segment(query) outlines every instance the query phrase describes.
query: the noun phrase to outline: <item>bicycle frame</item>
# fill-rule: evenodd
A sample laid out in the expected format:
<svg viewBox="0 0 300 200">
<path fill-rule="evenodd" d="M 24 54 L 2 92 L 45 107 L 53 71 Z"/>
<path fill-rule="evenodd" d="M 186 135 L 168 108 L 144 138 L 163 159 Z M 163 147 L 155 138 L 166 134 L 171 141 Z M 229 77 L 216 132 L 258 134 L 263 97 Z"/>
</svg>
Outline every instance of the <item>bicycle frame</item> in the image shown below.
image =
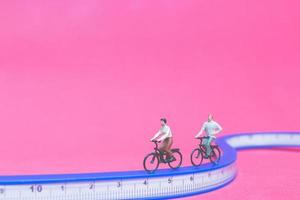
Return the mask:
<svg viewBox="0 0 300 200">
<path fill-rule="evenodd" d="M 165 155 L 165 153 L 161 151 L 158 147 L 158 142 L 157 141 L 153 142 L 155 143 L 155 145 L 154 149 L 155 153 L 159 156 L 160 160 L 158 161 L 165 163 L 165 160 L 163 156 Z"/>
<path fill-rule="evenodd" d="M 206 153 L 207 150 L 204 144 L 203 143 L 203 139 L 208 139 L 208 136 L 203 137 L 199 138 L 200 142 L 199 145 L 199 149 L 205 153 Z M 210 146 L 211 148 L 215 147 L 219 147 L 218 146 L 217 144 L 212 144 L 211 142 Z"/>
</svg>

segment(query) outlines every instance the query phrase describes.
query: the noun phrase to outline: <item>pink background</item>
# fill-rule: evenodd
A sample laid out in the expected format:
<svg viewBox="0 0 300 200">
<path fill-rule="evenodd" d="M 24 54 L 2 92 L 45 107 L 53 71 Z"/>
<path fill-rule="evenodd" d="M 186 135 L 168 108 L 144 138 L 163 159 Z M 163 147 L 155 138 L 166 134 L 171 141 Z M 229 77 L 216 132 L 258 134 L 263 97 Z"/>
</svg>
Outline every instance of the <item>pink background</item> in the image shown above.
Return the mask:
<svg viewBox="0 0 300 200">
<path fill-rule="evenodd" d="M 159 129 L 159 118 L 163 116 L 168 118 L 175 140 L 174 146 L 180 147 L 186 158 L 183 164 L 190 165 L 188 155 L 196 143 L 193 138 L 210 112 L 214 114 L 216 119 L 224 128 L 224 135 L 235 132 L 282 130 L 299 130 L 300 100 L 299 80 L 300 26 L 299 2 L 295 0 L 232 0 L 124 0 L 120 1 L 100 0 L 54 0 L 48 1 L 28 0 L 0 1 L 0 155 L 1 159 L 0 174 L 16 174 L 65 173 L 90 172 L 142 169 L 142 160 L 145 154 L 151 151 L 152 145 L 148 140 Z M 221 190 L 203 195 L 201 199 L 299 199 L 300 173 L 299 150 L 252 150 L 240 152 L 238 160 L 239 174 L 234 182 Z M 198 199 L 198 196 L 187 199 Z"/>
</svg>

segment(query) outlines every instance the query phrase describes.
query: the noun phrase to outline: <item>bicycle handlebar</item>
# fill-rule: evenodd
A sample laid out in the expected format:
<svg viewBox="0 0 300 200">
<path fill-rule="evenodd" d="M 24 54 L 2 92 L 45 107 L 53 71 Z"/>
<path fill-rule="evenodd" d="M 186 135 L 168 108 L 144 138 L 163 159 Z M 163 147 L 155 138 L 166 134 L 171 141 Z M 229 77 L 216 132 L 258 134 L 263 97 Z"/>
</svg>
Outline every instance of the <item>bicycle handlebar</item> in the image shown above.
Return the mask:
<svg viewBox="0 0 300 200">
<path fill-rule="evenodd" d="M 154 140 L 150 142 L 156 143 L 160 143 L 161 141 Z"/>
<path fill-rule="evenodd" d="M 196 139 L 209 138 L 209 136 L 203 136 L 201 137 L 194 138 Z"/>
<path fill-rule="evenodd" d="M 160 143 L 160 141 L 153 140 L 155 141 L 150 141 L 153 142 L 155 145 L 155 149 L 159 148 L 158 147 L 158 143 Z"/>
</svg>

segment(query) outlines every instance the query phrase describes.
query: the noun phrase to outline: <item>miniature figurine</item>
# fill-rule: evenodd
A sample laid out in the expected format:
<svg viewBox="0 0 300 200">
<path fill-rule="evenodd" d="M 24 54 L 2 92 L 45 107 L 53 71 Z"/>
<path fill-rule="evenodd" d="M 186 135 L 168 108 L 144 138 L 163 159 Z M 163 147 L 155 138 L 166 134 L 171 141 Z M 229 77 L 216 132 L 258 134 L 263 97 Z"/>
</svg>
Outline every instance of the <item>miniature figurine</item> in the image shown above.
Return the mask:
<svg viewBox="0 0 300 200">
<path fill-rule="evenodd" d="M 211 153 L 212 150 L 211 145 L 212 141 L 216 139 L 216 135 L 222 131 L 222 127 L 215 121 L 213 119 L 213 115 L 211 114 L 208 115 L 208 119 L 207 121 L 203 123 L 201 130 L 199 132 L 195 137 L 195 138 L 199 138 L 202 134 L 204 130 L 205 132 L 208 137 L 208 139 L 204 141 L 204 145 L 206 148 L 206 153 L 205 157 L 208 158 Z"/>
<path fill-rule="evenodd" d="M 167 157 L 166 161 L 168 162 L 172 162 L 174 159 L 173 155 L 172 154 L 171 149 L 173 142 L 172 133 L 170 128 L 167 124 L 167 122 L 166 118 L 161 118 L 160 120 L 161 124 L 161 128 L 160 129 L 151 140 L 152 141 L 162 141 L 162 145 L 159 148 L 159 150 L 166 153 Z"/>
</svg>

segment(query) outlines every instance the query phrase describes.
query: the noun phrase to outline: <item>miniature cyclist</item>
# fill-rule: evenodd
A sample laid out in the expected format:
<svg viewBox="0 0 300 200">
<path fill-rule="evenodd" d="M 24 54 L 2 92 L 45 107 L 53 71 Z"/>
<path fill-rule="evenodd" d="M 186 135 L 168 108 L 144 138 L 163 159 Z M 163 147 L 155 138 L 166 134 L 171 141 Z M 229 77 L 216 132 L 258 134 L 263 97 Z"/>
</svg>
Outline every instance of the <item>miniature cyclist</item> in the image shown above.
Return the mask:
<svg viewBox="0 0 300 200">
<path fill-rule="evenodd" d="M 209 114 L 208 119 L 206 122 L 204 122 L 200 131 L 195 137 L 195 138 L 199 138 L 202 134 L 204 130 L 205 131 L 208 138 L 205 142 L 204 140 L 204 144 L 206 148 L 206 158 L 208 158 L 212 150 L 210 144 L 211 146 L 211 142 L 216 139 L 216 135 L 222 131 L 222 127 L 216 122 L 213 119 L 213 118 L 212 114 Z"/>
<path fill-rule="evenodd" d="M 173 143 L 172 134 L 170 127 L 167 125 L 167 121 L 166 118 L 161 118 L 160 120 L 161 124 L 161 128 L 160 129 L 154 136 L 151 140 L 152 141 L 162 141 L 162 145 L 159 147 L 160 151 L 165 152 L 166 152 L 167 158 L 166 157 L 166 162 L 171 162 L 175 160 L 173 156 L 171 151 L 171 147 Z"/>
</svg>

